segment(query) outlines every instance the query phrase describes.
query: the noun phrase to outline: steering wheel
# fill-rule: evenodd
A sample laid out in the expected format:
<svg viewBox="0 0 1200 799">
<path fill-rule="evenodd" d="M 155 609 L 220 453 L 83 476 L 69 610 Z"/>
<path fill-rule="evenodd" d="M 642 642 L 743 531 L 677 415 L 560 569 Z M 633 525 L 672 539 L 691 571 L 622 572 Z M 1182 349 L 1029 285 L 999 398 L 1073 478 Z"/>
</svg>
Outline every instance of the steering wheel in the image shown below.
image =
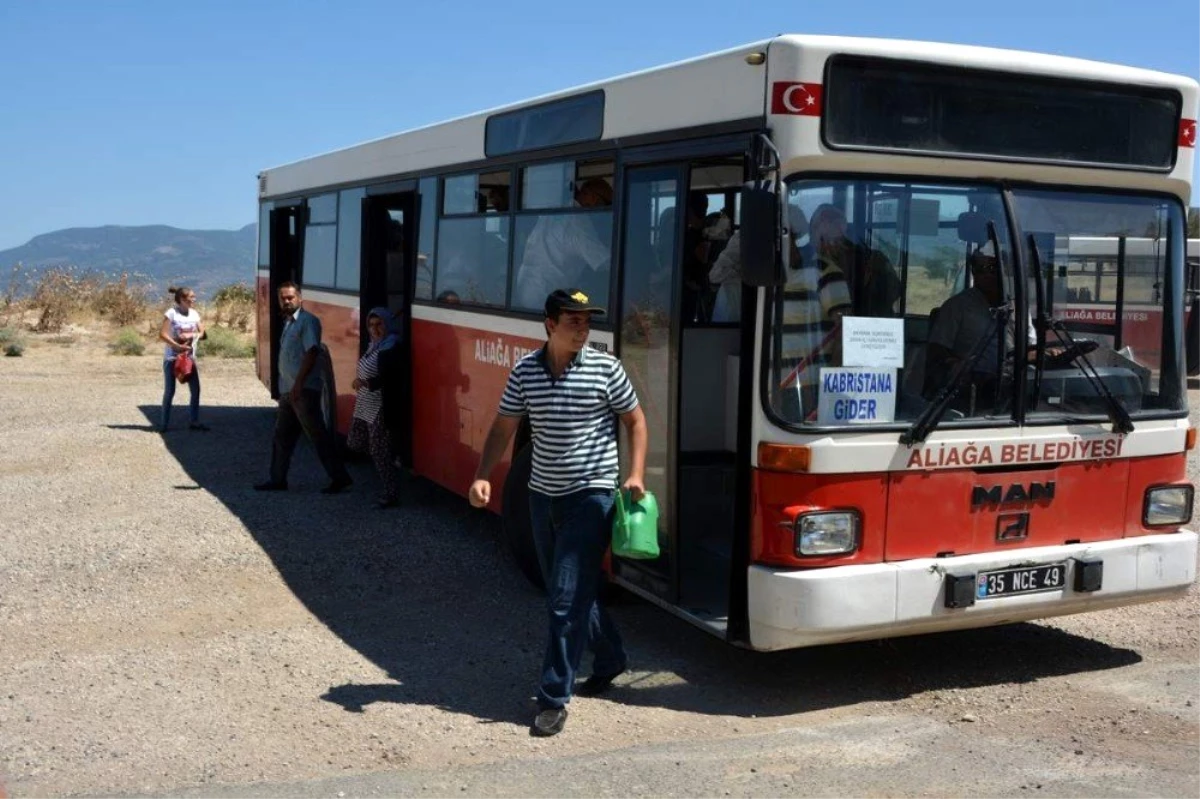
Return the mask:
<svg viewBox="0 0 1200 799">
<path fill-rule="evenodd" d="M 1062 369 L 1067 367 L 1081 356 L 1089 354 L 1099 347 L 1099 342 L 1089 339 L 1076 339 L 1073 344 L 1069 345 L 1060 353 L 1056 355 L 1046 354 L 1044 363 L 1047 370 Z"/>
</svg>

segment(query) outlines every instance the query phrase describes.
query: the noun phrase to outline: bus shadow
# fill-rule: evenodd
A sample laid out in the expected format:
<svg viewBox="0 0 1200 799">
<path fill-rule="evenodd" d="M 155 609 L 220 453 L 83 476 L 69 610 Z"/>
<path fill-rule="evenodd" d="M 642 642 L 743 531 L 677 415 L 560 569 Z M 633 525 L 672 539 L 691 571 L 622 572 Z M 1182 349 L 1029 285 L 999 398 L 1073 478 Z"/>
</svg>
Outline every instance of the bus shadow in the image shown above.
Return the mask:
<svg viewBox="0 0 1200 799">
<path fill-rule="evenodd" d="M 927 693 L 996 685 L 1030 683 L 1050 677 L 1108 670 L 1140 663 L 1140 654 L 1047 626 L 1032 623 L 768 653 L 761 653 L 735 648 L 690 627 L 671 642 L 658 633 L 666 625 L 638 617 L 631 623 L 623 618 L 627 640 L 636 641 L 636 657 L 630 675 L 617 681 L 608 696 L 614 702 L 643 706 L 660 706 L 698 713 L 739 716 L 775 716 L 875 702 L 897 701 Z M 685 624 L 672 618 L 673 627 Z M 665 666 L 665 674 L 653 670 Z"/>
<path fill-rule="evenodd" d="M 434 706 L 489 722 L 528 724 L 544 646 L 544 606 L 540 594 L 527 584 L 507 553 L 495 516 L 468 508 L 464 500 L 424 480 L 405 480 L 403 507 L 379 512 L 372 502 L 377 481 L 369 463 L 361 459 L 347 464 L 356 483 L 348 493 L 325 497 L 317 491 L 327 481 L 307 441 L 297 448 L 286 493 L 256 493 L 251 485 L 266 479 L 274 414 L 271 408 L 205 407 L 206 434 L 174 429 L 162 438 L 195 485 L 177 485 L 178 490 L 207 490 L 243 523 L 294 594 L 332 633 L 384 671 L 392 682 L 359 684 L 329 673 L 330 690 L 319 698 L 357 713 L 376 701 Z M 764 654 L 733 648 L 655 607 L 631 598 L 612 608 L 630 654 L 632 670 L 618 680 L 604 701 L 729 716 L 779 716 L 874 701 L 896 700 L 925 692 L 1018 682 L 1126 666 L 1140 661 L 1140 655 L 1046 626 L 1024 624 L 982 630 Z M 141 409 L 153 425 L 159 408 L 145 405 Z"/>
</svg>

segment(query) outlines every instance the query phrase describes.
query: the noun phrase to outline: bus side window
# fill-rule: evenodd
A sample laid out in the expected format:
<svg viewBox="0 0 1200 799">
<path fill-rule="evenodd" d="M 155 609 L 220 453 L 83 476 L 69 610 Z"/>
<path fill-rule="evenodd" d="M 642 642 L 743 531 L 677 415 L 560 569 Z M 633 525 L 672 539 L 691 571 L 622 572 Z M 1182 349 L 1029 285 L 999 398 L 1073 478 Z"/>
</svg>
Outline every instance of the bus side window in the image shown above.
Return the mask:
<svg viewBox="0 0 1200 799">
<path fill-rule="evenodd" d="M 547 295 L 557 289 L 579 289 L 588 296 L 590 302 L 603 306 L 607 305 L 612 243 L 612 161 L 604 160 L 596 162 L 562 162 L 526 167 L 522 173 L 522 211 L 535 211 L 517 215 L 514 236 L 514 262 L 511 304 L 516 310 L 537 311 L 543 307 Z"/>
</svg>

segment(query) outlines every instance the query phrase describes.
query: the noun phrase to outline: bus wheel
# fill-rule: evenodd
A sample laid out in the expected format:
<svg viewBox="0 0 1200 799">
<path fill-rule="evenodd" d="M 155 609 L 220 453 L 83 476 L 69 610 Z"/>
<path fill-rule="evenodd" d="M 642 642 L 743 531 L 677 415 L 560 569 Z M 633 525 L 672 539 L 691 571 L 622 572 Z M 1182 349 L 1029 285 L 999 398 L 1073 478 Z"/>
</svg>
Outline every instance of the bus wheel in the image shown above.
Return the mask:
<svg viewBox="0 0 1200 799">
<path fill-rule="evenodd" d="M 544 589 L 544 584 L 533 539 L 529 507 L 528 483 L 532 468 L 532 445 L 526 445 L 513 457 L 504 488 L 502 520 L 503 532 L 515 561 L 526 578 L 537 588 Z"/>
</svg>

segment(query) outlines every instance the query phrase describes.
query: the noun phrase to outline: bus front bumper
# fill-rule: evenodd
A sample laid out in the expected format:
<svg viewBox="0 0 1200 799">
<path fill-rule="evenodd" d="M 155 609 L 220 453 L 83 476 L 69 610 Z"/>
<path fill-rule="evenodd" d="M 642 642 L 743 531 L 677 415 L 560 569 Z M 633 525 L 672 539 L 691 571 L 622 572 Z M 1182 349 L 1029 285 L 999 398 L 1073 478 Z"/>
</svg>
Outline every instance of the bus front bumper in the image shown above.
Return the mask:
<svg viewBox="0 0 1200 799">
<path fill-rule="evenodd" d="M 774 650 L 995 625 L 1088 611 L 1182 595 L 1196 578 L 1198 536 L 1190 530 L 1102 542 L 1022 549 L 963 556 L 803 570 L 750 566 L 748 578 L 750 645 L 755 650 Z M 1062 587 L 1038 592 L 976 599 L 970 595 L 965 606 L 947 607 L 946 587 L 973 581 L 980 573 L 1064 563 Z M 1084 564 L 1102 563 L 1100 587 L 1095 590 L 1076 590 L 1085 584 Z"/>
</svg>

